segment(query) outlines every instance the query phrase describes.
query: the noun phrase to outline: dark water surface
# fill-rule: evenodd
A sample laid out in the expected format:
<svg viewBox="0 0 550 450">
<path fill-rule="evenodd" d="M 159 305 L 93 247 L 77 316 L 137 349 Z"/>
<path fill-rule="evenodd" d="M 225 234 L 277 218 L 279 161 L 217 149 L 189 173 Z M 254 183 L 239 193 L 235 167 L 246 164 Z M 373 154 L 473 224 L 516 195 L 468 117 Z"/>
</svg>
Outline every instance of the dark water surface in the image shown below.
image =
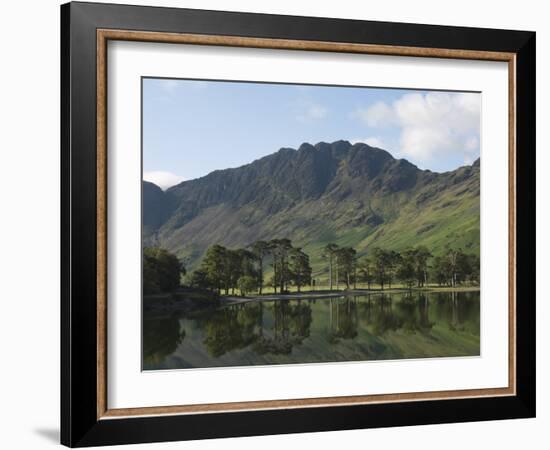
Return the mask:
<svg viewBox="0 0 550 450">
<path fill-rule="evenodd" d="M 374 294 L 348 297 L 254 302 L 227 306 L 203 312 L 164 314 L 145 312 L 143 327 L 143 369 L 171 369 L 301 363 L 352 361 L 480 355 L 480 292 L 449 292 L 417 293 Z"/>
</svg>

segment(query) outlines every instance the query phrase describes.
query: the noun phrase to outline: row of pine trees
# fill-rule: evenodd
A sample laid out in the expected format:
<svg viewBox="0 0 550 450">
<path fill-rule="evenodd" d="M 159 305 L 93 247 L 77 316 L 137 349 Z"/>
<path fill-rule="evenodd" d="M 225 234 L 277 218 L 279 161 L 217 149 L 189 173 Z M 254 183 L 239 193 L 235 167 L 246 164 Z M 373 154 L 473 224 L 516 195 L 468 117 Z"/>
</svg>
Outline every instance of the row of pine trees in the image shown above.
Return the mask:
<svg viewBox="0 0 550 450">
<path fill-rule="evenodd" d="M 400 251 L 374 248 L 361 257 L 357 256 L 357 251 L 351 247 L 343 247 L 330 242 L 323 249 L 322 255 L 325 261 L 328 274 L 327 286 L 329 290 L 338 289 L 342 286 L 347 289 L 356 288 L 358 283 L 366 284 L 370 290 L 375 283 L 382 289 L 398 282 L 408 287 L 424 287 L 430 282 L 443 286 L 455 287 L 463 283 L 479 284 L 480 259 L 477 255 L 464 253 L 461 249 L 448 248 L 442 254 L 435 256 L 425 245 Z M 304 252 L 302 248 L 294 247 L 290 239 L 275 239 L 270 241 L 257 241 L 247 248 L 229 249 L 220 245 L 213 245 L 207 251 L 199 268 L 192 273 L 189 281 L 192 287 L 213 289 L 226 295 L 234 294 L 237 289 L 242 295 L 255 292 L 261 295 L 264 287 L 271 286 L 276 294 L 287 292 L 291 286 L 295 286 L 298 292 L 306 285 L 314 289 L 318 286 L 317 280 L 313 278 L 309 255 Z M 264 279 L 269 268 L 271 276 L 268 280 Z"/>
</svg>

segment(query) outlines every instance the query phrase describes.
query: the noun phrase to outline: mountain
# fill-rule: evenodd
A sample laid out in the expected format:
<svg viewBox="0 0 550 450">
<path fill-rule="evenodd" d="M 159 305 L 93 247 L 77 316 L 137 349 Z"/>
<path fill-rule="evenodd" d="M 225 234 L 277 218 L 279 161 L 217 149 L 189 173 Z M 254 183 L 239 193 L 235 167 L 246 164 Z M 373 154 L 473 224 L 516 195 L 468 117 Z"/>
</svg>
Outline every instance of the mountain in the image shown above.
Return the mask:
<svg viewBox="0 0 550 450">
<path fill-rule="evenodd" d="M 289 238 L 311 256 L 314 272 L 321 269 L 321 248 L 329 242 L 356 248 L 360 256 L 374 246 L 398 250 L 410 246 L 425 244 L 437 254 L 447 245 L 458 246 L 469 252 L 479 254 L 479 226 L 480 162 L 445 173 L 437 173 L 420 169 L 404 159 L 396 159 L 387 151 L 361 143 L 351 144 L 345 140 L 332 143 L 302 144 L 298 150 L 285 148 L 241 167 L 215 171 L 201 178 L 182 182 L 164 192 L 154 184 L 143 181 L 143 245 L 160 245 L 189 260 L 190 269 L 195 267 L 208 247 L 216 243 L 232 248 L 245 246 L 259 239 Z"/>
</svg>

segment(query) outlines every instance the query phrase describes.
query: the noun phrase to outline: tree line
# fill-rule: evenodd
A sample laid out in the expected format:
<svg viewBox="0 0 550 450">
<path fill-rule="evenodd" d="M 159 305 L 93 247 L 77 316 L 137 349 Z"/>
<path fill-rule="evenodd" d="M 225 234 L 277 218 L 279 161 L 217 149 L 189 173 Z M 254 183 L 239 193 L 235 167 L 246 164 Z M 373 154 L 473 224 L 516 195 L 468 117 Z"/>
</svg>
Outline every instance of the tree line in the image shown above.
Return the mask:
<svg viewBox="0 0 550 450">
<path fill-rule="evenodd" d="M 322 255 L 327 265 L 329 290 L 338 289 L 342 283 L 346 289 L 356 288 L 356 283 L 366 283 L 369 289 L 376 282 L 383 289 L 399 281 L 409 287 L 425 287 L 430 280 L 442 286 L 454 287 L 465 282 L 479 283 L 479 256 L 466 253 L 459 249 L 447 248 L 443 254 L 434 257 L 430 250 L 424 246 L 409 248 L 401 252 L 374 247 L 366 256 L 358 258 L 356 249 L 349 247 L 342 247 L 330 242 L 323 249 Z M 257 241 L 247 248 L 229 249 L 217 244 L 209 248 L 200 266 L 191 276 L 191 285 L 195 287 L 210 288 L 227 295 L 238 290 L 242 295 L 256 291 L 260 296 L 265 285 L 273 287 L 275 293 L 286 293 L 291 285 L 296 287 L 298 292 L 305 286 L 315 287 L 309 256 L 299 247 L 294 247 L 289 239 L 277 239 L 269 241 Z M 264 279 L 267 266 L 271 266 L 273 274 L 269 280 Z"/>
<path fill-rule="evenodd" d="M 399 281 L 409 288 L 426 286 L 429 281 L 444 286 L 454 287 L 467 282 L 474 284 L 479 283 L 480 260 L 477 255 L 464 253 L 461 249 L 447 248 L 442 254 L 434 256 L 426 246 L 411 247 L 400 252 L 376 247 L 368 251 L 367 255 L 359 257 L 355 248 L 329 243 L 323 248 L 322 255 L 328 274 L 328 286 L 331 291 L 343 285 L 347 289 L 356 288 L 357 283 L 366 283 L 369 290 L 375 282 L 383 290 Z M 230 249 L 218 244 L 209 247 L 199 267 L 188 277 L 188 283 L 195 288 L 209 289 L 227 295 L 238 292 L 242 295 L 255 292 L 261 295 L 264 287 L 269 286 L 277 293 L 286 293 L 292 285 L 300 292 L 305 285 L 315 288 L 316 280 L 312 278 L 312 270 L 309 256 L 299 247 L 294 247 L 290 239 L 275 239 L 268 241 L 260 240 L 245 248 Z M 143 259 L 144 293 L 170 292 L 179 287 L 181 274 L 185 274 L 185 268 L 176 256 L 163 249 L 155 248 L 144 248 Z M 265 280 L 267 271 L 272 275 Z"/>
<path fill-rule="evenodd" d="M 161 293 L 172 292 L 180 286 L 181 275 L 185 275 L 186 271 L 184 265 L 178 260 L 177 256 L 162 248 L 149 247 L 143 249 L 143 264 L 142 268 L 143 276 L 143 293 L 148 295 Z"/>
<path fill-rule="evenodd" d="M 213 245 L 208 249 L 200 266 L 191 276 L 190 284 L 194 287 L 207 288 L 212 288 L 226 295 L 230 292 L 234 295 L 236 288 L 243 295 L 256 290 L 260 296 L 266 283 L 265 276 L 268 261 L 270 262 L 273 274 L 267 285 L 272 286 L 275 292 L 279 291 L 281 293 L 288 291 L 290 285 L 296 286 L 299 293 L 302 287 L 310 284 L 312 271 L 308 255 L 300 247 L 294 247 L 289 239 L 275 239 L 270 241 L 257 241 L 247 248 L 229 249 L 220 245 Z"/>
<path fill-rule="evenodd" d="M 401 252 L 379 248 L 375 248 L 366 256 L 358 260 L 354 269 L 357 273 L 357 280 L 367 283 L 369 290 L 372 283 L 377 282 L 383 290 L 386 285 L 390 288 L 397 279 L 410 288 L 414 286 L 423 287 L 427 285 L 429 280 L 435 282 L 440 286 L 456 287 L 460 284 L 467 282 L 478 285 L 480 277 L 480 260 L 478 255 L 464 253 L 461 249 L 447 248 L 442 254 L 435 257 L 427 247 L 423 246 L 409 248 Z"/>
</svg>

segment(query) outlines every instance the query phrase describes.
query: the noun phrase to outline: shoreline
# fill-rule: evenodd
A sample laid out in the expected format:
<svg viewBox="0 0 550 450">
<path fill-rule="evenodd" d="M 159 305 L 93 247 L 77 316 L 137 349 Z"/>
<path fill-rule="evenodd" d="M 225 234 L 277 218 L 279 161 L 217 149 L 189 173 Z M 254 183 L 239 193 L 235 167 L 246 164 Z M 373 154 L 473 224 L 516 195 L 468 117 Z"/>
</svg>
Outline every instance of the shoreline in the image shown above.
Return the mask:
<svg viewBox="0 0 550 450">
<path fill-rule="evenodd" d="M 382 290 L 380 289 L 357 289 L 337 291 L 309 291 L 300 293 L 296 292 L 285 294 L 270 294 L 258 296 L 249 296 L 221 295 L 220 300 L 221 304 L 233 304 L 281 300 L 323 299 L 327 299 L 348 296 L 375 295 L 414 292 L 480 292 L 480 286 L 469 286 L 467 287 L 452 288 L 446 287 L 437 287 L 415 288 L 411 289 L 403 288 L 395 288 Z"/>
</svg>

